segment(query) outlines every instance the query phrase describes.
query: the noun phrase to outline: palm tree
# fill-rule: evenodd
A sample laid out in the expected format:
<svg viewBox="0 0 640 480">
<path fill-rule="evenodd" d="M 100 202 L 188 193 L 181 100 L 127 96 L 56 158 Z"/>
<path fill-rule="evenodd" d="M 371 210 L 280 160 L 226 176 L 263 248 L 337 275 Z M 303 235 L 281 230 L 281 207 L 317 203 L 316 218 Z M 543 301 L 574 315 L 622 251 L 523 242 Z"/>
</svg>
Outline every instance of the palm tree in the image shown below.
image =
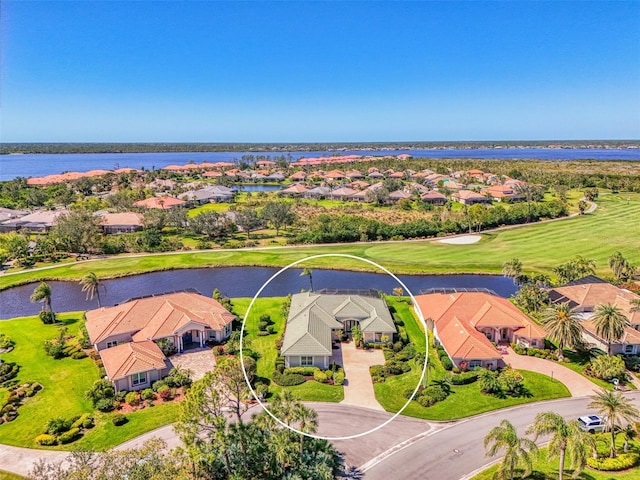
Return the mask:
<svg viewBox="0 0 640 480">
<path fill-rule="evenodd" d="M 309 268 L 305 267 L 302 271 L 300 275 L 301 276 L 309 276 L 310 287 L 310 291 L 313 292 L 312 274 L 312 270 Z"/>
<path fill-rule="evenodd" d="M 621 312 L 619 308 L 611 304 L 600 304 L 595 307 L 593 317 L 593 322 L 595 326 L 596 334 L 607 342 L 607 347 L 608 355 L 611 356 L 611 343 L 618 341 L 623 336 L 625 327 L 630 324 L 626 316 Z"/>
<path fill-rule="evenodd" d="M 304 432 L 300 436 L 300 454 L 302 455 L 303 451 L 305 434 L 312 434 L 317 432 L 318 422 L 318 416 L 316 411 L 308 408 L 301 403 L 298 402 L 294 407 L 294 414 L 295 418 L 298 423 L 300 432 Z"/>
<path fill-rule="evenodd" d="M 548 460 L 559 457 L 559 474 L 558 479 L 562 480 L 564 471 L 565 457 L 569 460 L 571 468 L 575 468 L 574 473 L 574 477 L 578 475 L 584 467 L 589 453 L 595 451 L 595 443 L 592 436 L 580 429 L 578 422 L 574 420 L 567 423 L 563 417 L 553 412 L 542 412 L 536 415 L 534 423 L 528 428 L 526 433 L 535 435 L 534 442 L 539 436 L 552 435 L 548 445 Z"/>
<path fill-rule="evenodd" d="M 614 276 L 617 280 L 623 280 L 626 278 L 627 274 L 631 267 L 629 261 L 617 250 L 608 260 L 608 266 L 612 269 Z"/>
<path fill-rule="evenodd" d="M 98 306 L 101 307 L 101 303 L 99 291 L 99 287 L 101 286 L 100 281 L 94 272 L 90 272 L 81 279 L 79 283 L 82 287 L 82 292 L 86 292 L 86 300 L 92 300 L 94 296 L 97 296 Z"/>
<path fill-rule="evenodd" d="M 632 306 L 630 310 L 630 313 L 640 312 L 640 299 L 635 299 L 630 301 Z"/>
<path fill-rule="evenodd" d="M 518 437 L 515 427 L 508 420 L 502 420 L 498 426 L 493 428 L 484 438 L 484 443 L 485 449 L 490 445 L 485 456 L 494 456 L 500 450 L 505 449 L 505 455 L 503 460 L 497 473 L 499 477 L 513 479 L 514 470 L 517 465 L 522 462 L 525 466 L 523 477 L 528 476 L 532 470 L 532 453 L 537 453 L 537 446 L 531 439 Z"/>
<path fill-rule="evenodd" d="M 632 422 L 640 418 L 640 411 L 625 397 L 618 391 L 611 391 L 603 388 L 594 395 L 589 397 L 593 400 L 587 407 L 596 409 L 600 415 L 604 417 L 605 425 L 605 429 L 611 433 L 611 438 L 610 457 L 614 458 L 617 454 L 615 446 L 616 427 L 621 426 L 622 421 Z"/>
<path fill-rule="evenodd" d="M 623 448 L 624 452 L 628 452 L 629 446 L 629 442 L 634 440 L 638 434 L 638 424 L 629 423 L 628 425 L 621 430 L 624 436 L 624 443 Z"/>
<path fill-rule="evenodd" d="M 51 302 L 52 294 L 50 285 L 43 281 L 35 288 L 30 298 L 31 302 L 43 302 L 46 311 L 53 312 Z"/>
<path fill-rule="evenodd" d="M 582 343 L 582 328 L 575 312 L 569 307 L 568 303 L 563 303 L 550 306 L 543 311 L 540 321 L 542 325 L 547 332 L 548 338 L 557 344 L 558 350 L 558 360 L 562 361 L 564 357 L 563 352 L 564 347 L 574 348 Z"/>
<path fill-rule="evenodd" d="M 503 264 L 503 271 L 502 269 L 503 276 L 513 279 L 516 284 L 520 284 L 520 279 L 522 275 L 522 265 L 521 261 L 517 258 L 513 258 Z"/>
</svg>

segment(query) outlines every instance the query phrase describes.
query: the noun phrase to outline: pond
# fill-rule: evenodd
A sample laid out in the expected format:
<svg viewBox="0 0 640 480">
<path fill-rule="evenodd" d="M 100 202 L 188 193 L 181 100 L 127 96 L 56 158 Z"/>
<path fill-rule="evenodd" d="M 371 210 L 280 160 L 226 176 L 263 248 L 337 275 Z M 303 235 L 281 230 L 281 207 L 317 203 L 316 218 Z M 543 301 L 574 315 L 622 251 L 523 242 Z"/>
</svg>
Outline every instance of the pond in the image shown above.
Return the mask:
<svg viewBox="0 0 640 480">
<path fill-rule="evenodd" d="M 121 303 L 131 298 L 193 288 L 204 295 L 210 296 L 216 287 L 226 297 L 253 297 L 264 283 L 280 269 L 271 267 L 218 267 L 213 268 L 183 269 L 150 273 L 101 281 L 100 293 L 102 306 L 110 306 Z M 511 279 L 494 275 L 398 275 L 400 279 L 415 295 L 429 288 L 484 288 L 492 290 L 502 297 L 509 297 L 517 291 L 517 287 Z M 315 291 L 326 288 L 355 289 L 376 289 L 390 294 L 394 288 L 399 286 L 393 278 L 385 274 L 316 269 L 312 271 L 313 287 Z M 58 312 L 84 310 L 98 308 L 97 298 L 88 301 L 78 282 L 50 281 L 53 309 Z M 38 314 L 42 305 L 30 302 L 29 298 L 37 284 L 33 283 L 0 291 L 0 319 Z M 309 277 L 300 275 L 301 270 L 292 268 L 282 273 L 262 292 L 261 296 L 282 296 L 310 288 Z"/>
</svg>

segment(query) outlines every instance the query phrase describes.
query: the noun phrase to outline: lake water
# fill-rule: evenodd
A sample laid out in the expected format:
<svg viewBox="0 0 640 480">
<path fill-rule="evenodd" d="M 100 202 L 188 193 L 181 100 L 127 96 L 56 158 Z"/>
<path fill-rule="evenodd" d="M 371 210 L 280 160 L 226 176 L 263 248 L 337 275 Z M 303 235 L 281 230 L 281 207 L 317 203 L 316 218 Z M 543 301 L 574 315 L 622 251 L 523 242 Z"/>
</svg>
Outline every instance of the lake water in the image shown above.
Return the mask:
<svg viewBox="0 0 640 480">
<path fill-rule="evenodd" d="M 253 297 L 265 282 L 279 270 L 278 268 L 258 267 L 221 267 L 216 268 L 185 269 L 150 273 L 102 281 L 101 296 L 102 306 L 109 306 L 121 303 L 133 297 L 164 293 L 181 289 L 192 288 L 209 297 L 217 287 L 225 297 Z M 510 278 L 492 275 L 399 275 L 400 279 L 415 295 L 428 288 L 487 288 L 504 297 L 509 297 L 518 290 Z M 312 271 L 312 276 L 314 291 L 325 288 L 358 289 L 376 289 L 390 294 L 399 285 L 390 275 L 382 274 L 317 269 Z M 0 319 L 38 314 L 42 305 L 30 302 L 29 298 L 37 284 L 29 284 L 0 291 Z M 97 297 L 89 302 L 77 282 L 50 281 L 54 311 L 73 311 L 97 308 Z M 276 277 L 260 296 L 282 296 L 309 288 L 309 277 L 300 275 L 301 269 L 289 269 Z"/>
<path fill-rule="evenodd" d="M 625 160 L 640 161 L 640 149 L 609 149 L 583 148 L 567 149 L 545 148 L 480 148 L 476 149 L 435 149 L 354 151 L 342 150 L 338 151 L 294 152 L 199 152 L 136 153 L 44 154 L 0 155 L 0 180 L 8 180 L 18 177 L 33 177 L 61 173 L 67 171 L 88 171 L 94 169 L 113 169 L 126 167 L 135 168 L 156 169 L 173 164 L 185 164 L 191 161 L 195 163 L 225 161 L 236 161 L 247 155 L 263 156 L 273 158 L 282 156 L 295 160 L 304 157 L 328 156 L 332 154 L 347 155 L 390 155 L 409 154 L 415 157 L 434 158 L 445 158 L 512 159 L 516 158 L 531 159 L 556 160 L 592 159 L 603 160 Z"/>
</svg>

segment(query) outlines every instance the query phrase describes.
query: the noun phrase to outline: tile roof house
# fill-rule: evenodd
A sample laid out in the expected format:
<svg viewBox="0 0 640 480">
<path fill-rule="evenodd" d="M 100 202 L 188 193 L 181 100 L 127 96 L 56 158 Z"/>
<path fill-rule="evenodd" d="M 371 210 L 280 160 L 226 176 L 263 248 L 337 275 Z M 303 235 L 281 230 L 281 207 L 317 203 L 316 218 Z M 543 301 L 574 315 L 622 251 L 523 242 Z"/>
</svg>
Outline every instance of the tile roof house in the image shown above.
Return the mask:
<svg viewBox="0 0 640 480">
<path fill-rule="evenodd" d="M 286 367 L 299 366 L 316 366 L 320 368 L 328 368 L 332 350 L 332 342 L 337 339 L 337 331 L 350 332 L 355 325 L 359 325 L 365 342 L 380 343 L 384 335 L 392 339 L 396 329 L 390 313 L 385 303 L 381 298 L 357 295 L 304 292 L 292 296 L 290 309 L 282 344 L 281 353 L 285 358 Z"/>
<path fill-rule="evenodd" d="M 158 197 L 152 197 L 142 200 L 133 203 L 133 206 L 138 207 L 146 208 L 165 209 L 169 209 L 178 207 L 186 205 L 186 202 L 173 197 L 163 196 Z"/>
<path fill-rule="evenodd" d="M 100 354 L 107 376 L 113 383 L 116 391 L 126 390 L 133 391 L 150 387 L 152 382 L 159 380 L 168 374 L 172 366 L 158 346 L 152 341 L 126 343 L 104 350 Z"/>
<path fill-rule="evenodd" d="M 454 364 L 460 368 L 469 368 L 482 367 L 493 369 L 503 364 L 500 353 L 491 342 L 512 342 L 533 347 L 543 347 L 546 332 L 532 320 L 506 299 L 490 293 L 480 292 L 457 292 L 453 293 L 431 293 L 415 297 L 419 310 L 427 324 L 433 331 L 436 338 L 442 345 Z"/>
<path fill-rule="evenodd" d="M 202 347 L 208 341 L 222 341 L 230 335 L 232 322 L 236 317 L 214 299 L 190 292 L 178 292 L 136 299 L 111 307 L 104 307 L 86 312 L 86 328 L 91 342 L 102 358 L 110 380 L 117 386 L 122 372 L 130 372 L 124 376 L 132 376 L 134 371 L 123 369 L 126 362 L 143 363 L 138 357 L 144 357 L 151 367 L 146 372 L 154 370 L 162 373 L 161 361 L 167 360 L 154 342 L 166 340 L 179 351 L 193 347 Z M 155 374 L 147 373 L 153 379 Z M 110 362 L 111 367 L 106 366 Z"/>
<path fill-rule="evenodd" d="M 124 212 L 120 213 L 107 213 L 102 216 L 99 223 L 104 233 L 111 234 L 132 233 L 143 229 L 143 215 L 135 212 Z"/>
<path fill-rule="evenodd" d="M 0 223 L 0 232 L 12 232 L 22 230 L 34 232 L 45 232 L 50 230 L 56 223 L 59 216 L 69 212 L 66 210 L 39 210 L 17 218 L 13 218 Z"/>
<path fill-rule="evenodd" d="M 281 194 L 286 196 L 297 197 L 301 196 L 306 193 L 309 189 L 305 186 L 299 183 L 296 183 L 280 191 Z"/>
<path fill-rule="evenodd" d="M 181 198 L 193 204 L 220 203 L 232 202 L 234 198 L 234 189 L 220 185 L 213 185 L 201 189 L 184 193 Z"/>
<path fill-rule="evenodd" d="M 587 343 L 594 344 L 598 348 L 607 351 L 609 346 L 605 340 L 598 336 L 592 319 L 594 311 L 597 305 L 610 304 L 619 308 L 629 321 L 630 325 L 625 328 L 622 338 L 617 342 L 611 343 L 611 354 L 640 354 L 640 312 L 632 312 L 634 306 L 632 302 L 636 300 L 640 300 L 640 296 L 632 292 L 613 285 L 595 276 L 591 275 L 562 286 L 549 289 L 549 297 L 553 303 L 566 303 L 580 315 L 583 332 L 583 338 Z"/>
<path fill-rule="evenodd" d="M 329 195 L 331 199 L 340 200 L 349 200 L 354 194 L 358 193 L 357 191 L 348 187 L 342 187 L 331 191 Z"/>
<path fill-rule="evenodd" d="M 515 192 L 513 188 L 505 185 L 496 185 L 487 187 L 484 191 L 490 195 L 494 200 L 499 201 L 503 201 L 506 197 L 512 201 L 523 200 L 523 196 Z"/>
<path fill-rule="evenodd" d="M 479 203 L 483 203 L 492 204 L 492 198 L 489 198 L 483 195 L 470 190 L 459 190 L 451 195 L 451 198 L 455 201 L 464 205 L 471 205 Z"/>
<path fill-rule="evenodd" d="M 446 196 L 439 192 L 433 190 L 428 192 L 421 195 L 421 200 L 427 203 L 434 205 L 444 205 L 447 201 Z"/>
</svg>

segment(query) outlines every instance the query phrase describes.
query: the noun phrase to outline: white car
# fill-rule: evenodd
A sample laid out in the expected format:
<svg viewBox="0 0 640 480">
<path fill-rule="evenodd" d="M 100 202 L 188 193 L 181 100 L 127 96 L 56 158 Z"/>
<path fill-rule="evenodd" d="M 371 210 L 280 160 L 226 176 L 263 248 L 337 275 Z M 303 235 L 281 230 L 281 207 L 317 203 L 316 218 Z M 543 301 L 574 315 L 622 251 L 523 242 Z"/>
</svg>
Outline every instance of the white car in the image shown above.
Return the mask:
<svg viewBox="0 0 640 480">
<path fill-rule="evenodd" d="M 605 423 L 603 418 L 597 415 L 591 415 L 587 416 L 584 416 L 577 418 L 581 429 L 590 433 L 602 432 L 605 427 Z"/>
</svg>

